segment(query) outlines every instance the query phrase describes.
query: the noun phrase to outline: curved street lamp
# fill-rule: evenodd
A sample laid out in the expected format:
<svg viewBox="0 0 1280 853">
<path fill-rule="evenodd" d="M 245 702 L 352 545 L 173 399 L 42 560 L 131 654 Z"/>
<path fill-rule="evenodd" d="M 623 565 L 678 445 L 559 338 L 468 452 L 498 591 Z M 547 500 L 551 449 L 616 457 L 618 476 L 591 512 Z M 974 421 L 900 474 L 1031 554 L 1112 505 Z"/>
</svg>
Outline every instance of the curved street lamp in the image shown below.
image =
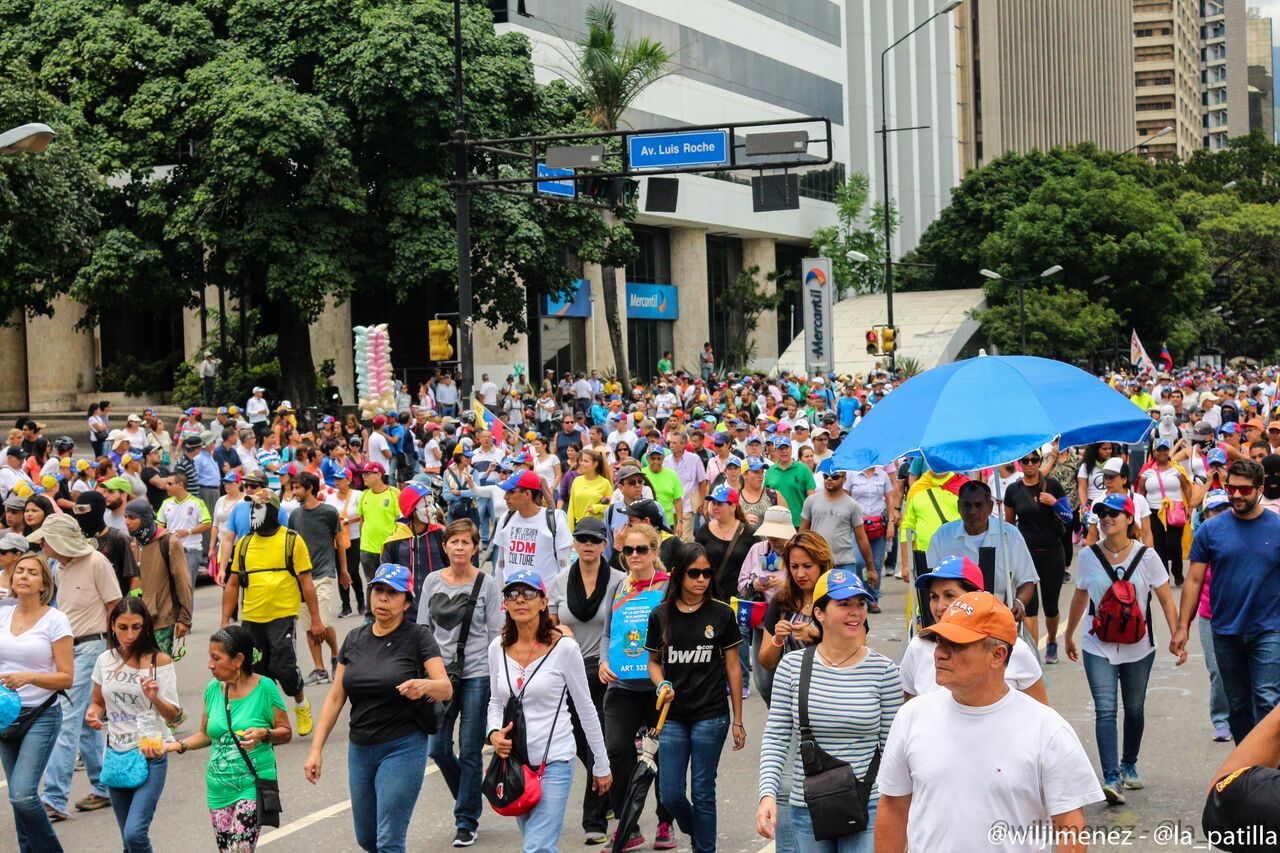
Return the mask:
<svg viewBox="0 0 1280 853">
<path fill-rule="evenodd" d="M 1011 284 L 1016 284 L 1019 288 L 1020 334 L 1021 354 L 1026 354 L 1025 313 L 1025 286 L 1039 279 L 1045 279 L 1062 271 L 1064 267 L 1056 264 L 1044 270 L 1037 278 L 1014 279 L 1005 277 L 999 273 L 985 268 L 980 270 L 979 274 L 990 280 L 997 281 L 1004 281 Z"/>
<path fill-rule="evenodd" d="M 0 155 L 16 155 L 24 153 L 39 154 L 43 153 L 51 142 L 56 136 L 56 132 L 46 124 L 40 123 L 30 123 L 12 129 L 0 134 Z"/>
</svg>

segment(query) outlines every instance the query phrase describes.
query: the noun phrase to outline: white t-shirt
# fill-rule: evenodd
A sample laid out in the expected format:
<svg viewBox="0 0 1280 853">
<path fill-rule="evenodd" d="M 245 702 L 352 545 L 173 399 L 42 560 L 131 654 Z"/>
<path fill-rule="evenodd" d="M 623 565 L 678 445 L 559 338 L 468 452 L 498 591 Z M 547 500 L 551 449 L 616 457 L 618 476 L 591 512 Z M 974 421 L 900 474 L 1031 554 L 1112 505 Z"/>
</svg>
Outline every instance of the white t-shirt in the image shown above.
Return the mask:
<svg viewBox="0 0 1280 853">
<path fill-rule="evenodd" d="M 1086 751 L 1072 728 L 1057 712 L 1020 692 L 1011 690 L 995 704 L 983 707 L 961 706 L 948 690 L 940 690 L 908 702 L 899 710 L 890 730 L 877 780 L 881 796 L 912 796 L 908 817 L 908 848 L 913 851 L 977 850 L 992 851 L 1052 851 L 1052 837 L 1016 837 L 1012 832 L 997 841 L 990 834 L 997 821 L 1016 830 L 1051 827 L 1051 818 L 1104 799 Z"/>
<path fill-rule="evenodd" d="M 498 521 L 500 528 L 494 536 L 494 550 L 499 560 L 500 577 L 505 579 L 507 573 L 522 568 L 533 570 L 541 577 L 546 588 L 550 589 L 557 575 L 573 553 L 572 536 L 567 518 L 562 510 L 541 508 L 533 517 L 526 518 L 517 513 L 501 516 Z M 554 543 L 546 519 L 547 512 L 555 512 L 556 533 Z"/>
<path fill-rule="evenodd" d="M 491 381 L 487 381 L 480 384 L 479 392 L 483 405 L 492 406 L 496 405 L 498 390 L 498 386 Z"/>
<path fill-rule="evenodd" d="M 1183 495 L 1177 470 L 1171 467 L 1160 473 L 1153 466 L 1142 475 L 1142 484 L 1145 489 L 1147 501 L 1151 505 L 1160 506 L 1166 497 L 1172 502 L 1179 503 L 1183 502 Z M 1161 490 L 1163 485 L 1163 495 Z"/>
<path fill-rule="evenodd" d="M 1119 565 L 1112 563 L 1117 572 L 1135 585 L 1138 602 L 1143 604 L 1148 625 L 1157 609 L 1148 604 L 1154 598 L 1152 590 L 1169 582 L 1169 576 L 1163 562 L 1152 548 L 1146 550 L 1132 575 L 1127 574 L 1128 567 L 1136 555 L 1136 548 L 1143 547 L 1138 542 Z M 1080 648 L 1085 652 L 1106 658 L 1111 664 L 1116 665 L 1142 660 L 1155 651 L 1150 632 L 1145 638 L 1135 643 L 1125 644 L 1102 642 L 1091 632 L 1092 617 L 1087 615 Z M 1075 579 L 1075 588 L 1088 590 L 1091 603 L 1096 609 L 1112 582 L 1090 547 L 1080 552 Z"/>
<path fill-rule="evenodd" d="M 258 461 L 256 449 L 250 449 L 242 445 L 238 445 L 236 449 L 237 454 L 240 458 L 243 476 L 262 473 L 262 470 Z"/>
<path fill-rule="evenodd" d="M 18 672 L 57 673 L 52 647 L 52 643 L 64 637 L 73 637 L 73 632 L 68 617 L 60 610 L 50 608 L 30 629 L 15 637 L 11 632 L 11 623 L 17 607 L 0 607 L 0 675 Z M 23 707 L 38 707 L 54 692 L 28 683 L 16 689 Z"/>
<path fill-rule="evenodd" d="M 117 651 L 109 649 L 100 655 L 94 665 L 92 680 L 101 687 L 105 704 L 108 747 L 117 751 L 126 751 L 137 747 L 137 718 L 139 713 L 151 709 L 151 704 L 142 691 L 139 679 L 152 676 L 150 668 L 139 669 L 121 664 Z M 158 698 L 174 706 L 180 706 L 177 686 L 176 667 L 171 663 L 156 667 L 154 677 L 159 686 Z M 175 738 L 157 713 L 157 722 L 165 742 L 173 742 Z"/>
<path fill-rule="evenodd" d="M 1101 464 L 1095 466 L 1091 473 L 1083 463 L 1078 470 L 1077 478 L 1086 478 L 1087 499 L 1090 507 L 1106 493 L 1103 468 Z"/>
<path fill-rule="evenodd" d="M 325 502 L 339 510 L 340 515 L 344 513 L 350 521 L 347 526 L 348 534 L 352 540 L 360 539 L 361 525 L 360 517 L 358 513 L 358 503 L 362 491 L 350 488 L 345 505 L 335 489 L 325 497 Z"/>
<path fill-rule="evenodd" d="M 376 461 L 380 463 L 385 467 L 389 465 L 391 456 L 389 443 L 384 435 L 375 431 L 370 433 L 368 441 L 368 458 L 372 461 Z"/>
<path fill-rule="evenodd" d="M 905 692 L 918 696 L 938 691 L 934 658 L 935 643 L 922 636 L 916 636 L 909 642 L 900 664 L 900 675 Z M 1005 671 L 1005 681 L 1012 690 L 1024 690 L 1033 685 L 1042 678 L 1043 673 L 1034 653 L 1025 640 L 1018 638 Z"/>
<path fill-rule="evenodd" d="M 678 405 L 678 401 L 675 395 L 669 391 L 657 394 L 654 398 L 654 402 L 657 418 L 669 418 Z"/>
<path fill-rule="evenodd" d="M 269 406 L 265 398 L 260 398 L 253 396 L 246 401 L 245 411 L 248 419 L 251 424 L 261 422 L 265 422 L 269 416 Z"/>
</svg>

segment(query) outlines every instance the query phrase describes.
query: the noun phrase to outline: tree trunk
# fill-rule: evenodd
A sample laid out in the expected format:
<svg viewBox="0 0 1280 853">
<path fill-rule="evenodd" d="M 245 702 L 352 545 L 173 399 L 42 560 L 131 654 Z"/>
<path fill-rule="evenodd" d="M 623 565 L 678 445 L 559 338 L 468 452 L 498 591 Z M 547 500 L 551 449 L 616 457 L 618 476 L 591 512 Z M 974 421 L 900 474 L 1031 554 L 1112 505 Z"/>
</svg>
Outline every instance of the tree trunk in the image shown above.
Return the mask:
<svg viewBox="0 0 1280 853">
<path fill-rule="evenodd" d="M 618 303 L 618 267 L 610 267 L 603 277 L 604 305 L 606 322 L 610 337 L 618 379 L 621 383 L 624 395 L 629 395 L 631 391 L 630 375 Z"/>
<path fill-rule="evenodd" d="M 270 305 L 275 309 L 278 320 L 278 349 L 281 366 L 282 396 L 292 402 L 299 413 L 315 403 L 317 395 L 316 376 L 312 354 L 307 320 L 296 306 L 286 301 L 271 300 Z"/>
</svg>

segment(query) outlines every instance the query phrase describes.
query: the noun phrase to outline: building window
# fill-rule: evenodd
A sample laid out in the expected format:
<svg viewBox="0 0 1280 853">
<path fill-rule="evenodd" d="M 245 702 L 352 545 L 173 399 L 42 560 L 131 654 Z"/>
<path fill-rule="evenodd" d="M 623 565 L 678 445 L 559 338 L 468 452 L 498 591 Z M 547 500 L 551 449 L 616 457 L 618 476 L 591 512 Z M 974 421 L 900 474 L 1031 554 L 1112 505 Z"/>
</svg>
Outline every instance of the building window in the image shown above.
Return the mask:
<svg viewBox="0 0 1280 853">
<path fill-rule="evenodd" d="M 714 351 L 722 358 L 730 351 L 731 345 L 743 332 L 740 327 L 741 314 L 720 303 L 722 294 L 729 288 L 743 268 L 742 255 L 742 244 L 739 239 L 726 237 L 708 237 L 706 241 L 708 272 L 708 292 L 710 327 L 710 339 Z M 761 269 L 761 277 L 770 271 Z"/>
<path fill-rule="evenodd" d="M 663 228 L 632 225 L 631 229 L 639 250 L 638 258 L 627 270 L 627 280 L 635 282 L 657 284 L 671 284 L 670 251 L 669 232 Z"/>
<path fill-rule="evenodd" d="M 1172 46 L 1151 46 L 1149 47 L 1138 47 L 1135 51 L 1135 61 L 1142 62 L 1171 61 L 1174 57 L 1174 52 Z"/>
</svg>

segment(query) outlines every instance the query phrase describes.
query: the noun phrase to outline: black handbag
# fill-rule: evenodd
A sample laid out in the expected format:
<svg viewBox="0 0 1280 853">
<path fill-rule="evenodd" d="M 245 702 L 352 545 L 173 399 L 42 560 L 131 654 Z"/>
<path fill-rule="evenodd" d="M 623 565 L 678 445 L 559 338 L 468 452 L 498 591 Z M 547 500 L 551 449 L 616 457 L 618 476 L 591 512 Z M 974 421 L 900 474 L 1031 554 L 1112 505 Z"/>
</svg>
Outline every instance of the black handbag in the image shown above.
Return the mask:
<svg viewBox="0 0 1280 853">
<path fill-rule="evenodd" d="M 807 704 L 816 646 L 809 646 L 803 653 L 799 693 L 800 749 L 804 772 L 804 799 L 809 809 L 815 840 L 832 840 L 865 831 L 869 824 L 869 802 L 872 786 L 877 775 L 882 752 L 878 745 L 864 780 L 859 780 L 849 764 L 830 755 L 817 744 L 810 727 Z"/>
<path fill-rule="evenodd" d="M 236 737 L 232 722 L 229 692 L 229 687 L 224 687 L 224 701 L 229 734 L 236 746 L 255 781 L 255 785 L 258 825 L 262 826 L 279 827 L 282 808 L 278 781 L 273 779 L 264 779 L 259 776 L 249 756 Z"/>
</svg>

